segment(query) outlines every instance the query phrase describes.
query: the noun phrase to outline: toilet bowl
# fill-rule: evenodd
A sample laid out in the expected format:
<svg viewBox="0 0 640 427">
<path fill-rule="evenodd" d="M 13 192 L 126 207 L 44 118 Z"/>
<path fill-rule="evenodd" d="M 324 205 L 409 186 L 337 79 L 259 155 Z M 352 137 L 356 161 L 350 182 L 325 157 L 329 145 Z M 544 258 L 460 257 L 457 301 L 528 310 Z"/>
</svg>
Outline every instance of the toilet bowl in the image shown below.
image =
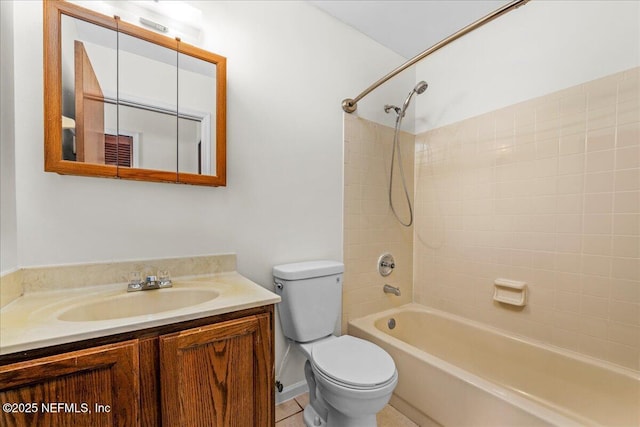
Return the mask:
<svg viewBox="0 0 640 427">
<path fill-rule="evenodd" d="M 384 350 L 372 343 L 352 336 L 344 335 L 339 337 L 332 336 L 310 344 L 299 345 L 310 364 L 320 401 L 326 408 L 326 417 L 321 417 L 327 424 L 317 424 L 318 420 L 314 416 L 313 423 L 307 423 L 308 426 L 321 425 L 347 427 L 370 427 L 376 425 L 376 415 L 388 402 L 397 384 L 398 376 L 393 360 Z"/>
<path fill-rule="evenodd" d="M 304 411 L 304 421 L 307 427 L 323 426 L 328 427 L 376 427 L 376 414 L 387 404 L 398 381 L 398 376 L 393 359 L 386 351 L 371 342 L 347 335 L 335 336 L 334 331 L 339 321 L 341 308 L 343 264 L 335 261 L 312 261 L 276 266 L 273 270 L 275 289 L 282 299 L 278 307 L 284 335 L 293 341 L 305 357 L 305 376 L 309 390 L 309 403 Z"/>
</svg>

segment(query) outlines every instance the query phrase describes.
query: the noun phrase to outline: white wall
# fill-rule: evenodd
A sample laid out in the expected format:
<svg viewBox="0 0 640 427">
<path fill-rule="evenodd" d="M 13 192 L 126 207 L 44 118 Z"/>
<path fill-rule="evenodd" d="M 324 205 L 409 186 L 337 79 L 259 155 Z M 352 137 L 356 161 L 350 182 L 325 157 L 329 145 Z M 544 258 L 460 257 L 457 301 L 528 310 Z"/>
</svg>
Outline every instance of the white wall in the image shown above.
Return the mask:
<svg viewBox="0 0 640 427">
<path fill-rule="evenodd" d="M 239 272 L 271 289 L 271 267 L 275 264 L 315 258 L 342 259 L 343 140 L 341 99 L 351 97 L 404 59 L 306 3 L 295 1 L 192 2 L 204 11 L 205 39 L 202 47 L 228 57 L 228 141 L 228 187 L 216 188 L 66 176 L 43 172 L 42 2 L 14 2 L 15 16 L 16 179 L 18 228 L 18 263 L 24 267 L 44 265 L 237 252 Z M 373 94 L 360 107 L 360 113 L 381 117 L 385 91 L 394 91 L 394 85 L 402 83 L 400 94 L 413 85 L 414 76 L 407 73 L 405 82 L 393 83 Z M 303 380 L 301 365 L 288 368 L 285 384 Z M 277 326 L 277 358 L 282 352 L 283 340 Z"/>
<path fill-rule="evenodd" d="M 1 172 L 0 189 L 0 274 L 14 270 L 18 264 L 17 253 L 17 234 L 16 211 L 15 182 L 14 126 L 13 55 L 13 4 L 9 2 L 0 2 L 0 131 L 0 168 Z"/>
<path fill-rule="evenodd" d="M 416 100 L 416 133 L 454 122 L 637 66 L 640 62 L 640 1 L 558 1 L 533 0 L 525 5 L 472 32 L 430 56 L 417 65 L 416 77 L 430 83 L 427 93 Z"/>
</svg>

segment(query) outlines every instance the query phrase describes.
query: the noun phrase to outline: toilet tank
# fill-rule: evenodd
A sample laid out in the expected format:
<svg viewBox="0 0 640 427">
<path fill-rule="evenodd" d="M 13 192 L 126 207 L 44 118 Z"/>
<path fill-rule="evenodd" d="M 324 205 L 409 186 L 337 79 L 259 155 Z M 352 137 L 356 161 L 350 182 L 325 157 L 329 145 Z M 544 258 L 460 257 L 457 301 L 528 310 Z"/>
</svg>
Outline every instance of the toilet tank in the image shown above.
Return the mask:
<svg viewBox="0 0 640 427">
<path fill-rule="evenodd" d="M 332 334 L 341 313 L 342 284 L 343 264 L 335 261 L 322 260 L 280 265 L 273 267 L 273 275 L 277 294 L 281 296 L 282 300 L 278 305 L 278 311 L 284 335 L 288 338 L 298 342 L 307 342 Z"/>
</svg>

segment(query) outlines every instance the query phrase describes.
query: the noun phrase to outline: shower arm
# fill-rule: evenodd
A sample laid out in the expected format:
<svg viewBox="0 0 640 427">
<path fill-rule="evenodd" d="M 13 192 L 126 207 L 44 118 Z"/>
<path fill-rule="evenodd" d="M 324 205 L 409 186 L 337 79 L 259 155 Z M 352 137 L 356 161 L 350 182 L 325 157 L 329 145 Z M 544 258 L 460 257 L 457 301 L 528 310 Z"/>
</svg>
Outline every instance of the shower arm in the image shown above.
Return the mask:
<svg viewBox="0 0 640 427">
<path fill-rule="evenodd" d="M 358 102 L 375 89 L 406 69 L 412 66 L 436 51 L 475 29 L 480 27 L 504 14 L 525 4 L 531 0 L 514 0 L 509 3 L 470 24 L 453 34 L 442 40 L 416 56 L 378 80 L 366 89 L 355 98 L 347 98 L 342 101 L 342 107 L 345 112 L 352 113 L 356 111 Z"/>
</svg>

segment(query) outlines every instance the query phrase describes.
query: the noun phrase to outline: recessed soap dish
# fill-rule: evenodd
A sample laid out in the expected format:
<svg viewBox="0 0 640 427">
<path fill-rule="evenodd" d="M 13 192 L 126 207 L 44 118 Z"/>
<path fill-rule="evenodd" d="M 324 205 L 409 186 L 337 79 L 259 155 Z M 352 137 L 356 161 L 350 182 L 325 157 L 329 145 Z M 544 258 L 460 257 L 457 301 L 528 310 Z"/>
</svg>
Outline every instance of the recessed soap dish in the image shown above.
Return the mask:
<svg viewBox="0 0 640 427">
<path fill-rule="evenodd" d="M 526 306 L 526 301 L 527 287 L 526 282 L 512 280 L 499 278 L 494 281 L 494 292 L 493 299 L 499 302 L 516 306 Z"/>
</svg>

